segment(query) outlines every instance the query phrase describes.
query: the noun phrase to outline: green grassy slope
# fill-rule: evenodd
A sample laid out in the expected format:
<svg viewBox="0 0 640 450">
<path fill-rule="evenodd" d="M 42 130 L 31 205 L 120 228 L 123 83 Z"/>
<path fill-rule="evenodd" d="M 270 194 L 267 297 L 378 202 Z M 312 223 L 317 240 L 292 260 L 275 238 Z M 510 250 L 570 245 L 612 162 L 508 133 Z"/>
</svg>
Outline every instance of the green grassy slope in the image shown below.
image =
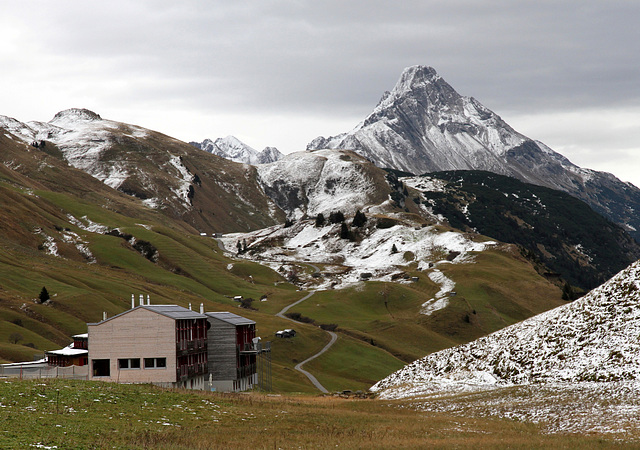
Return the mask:
<svg viewBox="0 0 640 450">
<path fill-rule="evenodd" d="M 154 304 L 204 305 L 207 311 L 232 311 L 257 321 L 258 335 L 273 342 L 273 388 L 280 392 L 316 392 L 314 386 L 292 367 L 324 347 L 330 337 L 314 325 L 294 325 L 274 314 L 305 295 L 275 272 L 258 264 L 226 258 L 215 240 L 202 236 L 184 221 L 143 206 L 139 200 L 123 195 L 61 161 L 57 156 L 32 150 L 0 134 L 0 362 L 28 360 L 68 344 L 73 334 L 86 332 L 86 323 L 100 321 L 104 311 L 110 317 L 131 307 L 131 294 L 149 294 Z M 462 343 L 560 303 L 560 289 L 537 275 L 528 261 L 506 250 L 476 255 L 477 264 L 443 267 L 443 272 L 457 283 L 458 295 L 447 309 L 428 317 L 419 314 L 420 305 L 433 296 L 439 288 L 420 272 L 410 273 L 421 278 L 418 283 L 404 284 L 368 282 L 349 290 L 320 292 L 293 309 L 321 324 L 338 324 L 340 337 L 334 349 L 306 366 L 330 389 L 364 389 L 408 362 L 432 351 Z M 253 298 L 255 310 L 240 309 L 231 298 L 236 295 Z M 291 340 L 274 340 L 276 330 L 295 327 L 299 334 Z M 52 299 L 41 305 L 36 298 L 44 285 Z M 156 257 L 145 257 L 136 245 L 144 241 Z M 93 223 L 105 228 L 87 231 Z M 79 250 L 80 243 L 90 251 L 90 255 Z M 59 256 L 51 255 L 52 241 Z M 299 270 L 309 270 L 303 263 Z"/>
<path fill-rule="evenodd" d="M 68 345 L 73 334 L 86 332 L 86 323 L 100 321 L 104 311 L 110 317 L 130 308 L 131 295 L 149 294 L 153 303 L 192 304 L 195 309 L 203 302 L 207 311 L 226 310 L 244 315 L 256 321 L 259 334 L 268 340 L 280 329 L 291 327 L 291 322 L 272 316 L 276 311 L 305 295 L 282 279 L 280 275 L 263 266 L 244 261 L 233 261 L 223 256 L 215 240 L 201 236 L 187 224 L 143 207 L 140 202 L 110 189 L 87 175 L 68 166 L 55 157 L 22 147 L 2 136 L 5 151 L 0 169 L 0 323 L 0 362 L 19 361 L 41 356 L 43 352 Z M 311 325 L 299 325 L 299 336 L 293 340 L 273 342 L 273 385 L 275 390 L 311 392 L 316 390 L 303 375 L 293 370 L 293 366 L 322 348 L 329 339 L 325 332 Z M 119 230 L 116 234 L 149 242 L 158 253 L 157 261 L 150 261 L 131 245 L 131 240 L 84 229 L 92 223 Z M 255 303 L 261 311 L 240 310 L 232 298 L 235 294 L 268 301 Z M 75 242 L 65 242 L 71 234 L 90 249 L 92 261 L 77 250 Z M 41 305 L 36 298 L 45 285 L 52 299 Z M 47 240 L 54 240 L 59 256 L 52 256 L 47 250 Z M 398 367 L 396 362 L 384 375 Z M 377 380 L 369 377 L 369 385 Z"/>
<path fill-rule="evenodd" d="M 583 433 L 550 434 L 543 432 L 544 420 L 539 425 L 513 420 L 481 417 L 472 409 L 463 414 L 417 411 L 408 403 L 301 396 L 232 395 L 206 392 L 167 390 L 147 385 L 125 385 L 49 379 L 28 381 L 14 380 L 0 384 L 0 403 L 3 407 L 0 417 L 0 440 L 3 448 L 124 448 L 128 449 L 279 448 L 393 448 L 412 449 L 435 448 L 547 448 L 567 449 L 615 448 L 638 446 L 638 428 L 632 424 L 625 436 L 593 432 Z"/>
<path fill-rule="evenodd" d="M 539 275 L 530 264 L 518 255 L 511 247 L 506 246 L 502 249 L 483 252 L 475 255 L 476 263 L 456 265 L 452 264 L 440 266 L 441 271 L 456 283 L 456 295 L 449 298 L 449 306 L 430 315 L 419 314 L 421 304 L 433 297 L 439 288 L 424 274 L 416 272 L 410 274 L 420 277 L 418 282 L 409 284 L 393 284 L 370 282 L 356 288 L 318 292 L 308 301 L 296 306 L 292 310 L 312 319 L 319 324 L 335 323 L 344 332 L 372 346 L 381 348 L 405 362 L 412 361 L 428 353 L 476 339 L 491 332 L 562 304 L 559 288 Z"/>
</svg>

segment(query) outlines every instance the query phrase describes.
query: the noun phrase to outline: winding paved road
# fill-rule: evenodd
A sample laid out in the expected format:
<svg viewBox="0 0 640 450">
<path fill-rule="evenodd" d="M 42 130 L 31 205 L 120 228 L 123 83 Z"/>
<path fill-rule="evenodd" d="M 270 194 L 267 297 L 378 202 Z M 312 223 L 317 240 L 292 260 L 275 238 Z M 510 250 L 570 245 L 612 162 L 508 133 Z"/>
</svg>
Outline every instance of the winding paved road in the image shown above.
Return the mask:
<svg viewBox="0 0 640 450">
<path fill-rule="evenodd" d="M 337 341 L 337 334 L 331 331 L 325 330 L 331 338 L 329 343 L 317 353 L 296 365 L 294 369 L 305 375 L 317 389 L 324 393 L 328 393 L 328 391 L 313 375 L 302 368 L 304 364 L 318 357 L 327 351 Z M 287 306 L 277 313 L 276 316 L 292 322 L 302 324 L 302 322 L 297 321 L 285 316 L 286 312 L 291 308 L 311 297 L 316 292 L 311 290 L 311 292 L 299 300 Z M 221 239 L 216 238 L 219 247 L 224 253 L 226 250 Z M 318 267 L 309 263 L 305 263 L 314 268 L 317 273 L 321 270 Z"/>
<path fill-rule="evenodd" d="M 328 393 L 328 390 L 310 373 L 301 368 L 306 363 L 316 358 L 326 352 L 337 340 L 337 334 L 333 332 L 325 330 L 331 337 L 330 342 L 322 349 L 317 353 L 296 365 L 294 369 L 305 375 L 321 392 Z M 283 308 L 276 316 L 293 322 L 302 324 L 302 322 L 297 321 L 285 316 L 285 313 L 294 306 L 304 301 L 313 295 L 316 291 L 313 291 L 301 299 Z"/>
</svg>

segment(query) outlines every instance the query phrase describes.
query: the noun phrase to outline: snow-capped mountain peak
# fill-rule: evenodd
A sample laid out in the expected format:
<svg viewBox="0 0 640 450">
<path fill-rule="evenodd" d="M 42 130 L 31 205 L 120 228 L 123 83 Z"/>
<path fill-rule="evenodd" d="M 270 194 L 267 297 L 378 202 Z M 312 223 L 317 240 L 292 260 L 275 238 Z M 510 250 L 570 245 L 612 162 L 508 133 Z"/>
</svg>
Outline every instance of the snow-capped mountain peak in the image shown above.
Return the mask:
<svg viewBox="0 0 640 450">
<path fill-rule="evenodd" d="M 340 148 L 351 149 L 362 154 L 380 167 L 388 167 L 419 174 L 432 171 L 462 169 L 480 169 L 504 173 L 503 163 L 497 159 L 509 149 L 522 143 L 526 138 L 513 130 L 498 116 L 483 106 L 473 98 L 460 96 L 431 66 L 413 66 L 404 70 L 394 88 L 385 94 L 369 116 L 348 133 L 329 138 L 318 138 L 308 145 L 308 149 L 329 148 Z"/>
<path fill-rule="evenodd" d="M 258 155 L 258 164 L 266 164 L 274 162 L 280 160 L 284 156 L 276 147 L 268 146 L 263 149 Z"/>
<path fill-rule="evenodd" d="M 200 143 L 194 142 L 189 143 L 195 147 L 213 154 L 217 156 L 237 162 L 254 165 L 261 164 L 265 164 L 277 161 L 284 156 L 274 147 L 267 147 L 259 152 L 253 148 L 233 136 L 227 136 L 223 138 L 218 138 L 214 141 L 210 139 L 206 139 Z"/>
<path fill-rule="evenodd" d="M 387 92 L 377 106 L 376 110 L 384 109 L 390 106 L 393 102 L 408 96 L 416 97 L 425 95 L 429 97 L 432 103 L 451 103 L 451 100 L 457 101 L 460 96 L 451 86 L 442 79 L 432 67 L 424 66 L 413 66 L 405 69 L 402 73 L 399 80 L 391 92 Z"/>
<path fill-rule="evenodd" d="M 632 231 L 640 230 L 640 220 L 635 212 L 640 208 L 640 189 L 622 182 L 611 175 L 582 169 L 549 148 L 517 132 L 498 115 L 473 98 L 460 95 L 433 68 L 425 66 L 412 66 L 404 70 L 394 88 L 385 94 L 369 115 L 349 132 L 327 138 L 320 136 L 307 145 L 307 150 L 328 149 L 349 149 L 361 154 L 379 167 L 396 169 L 416 174 L 453 170 L 481 170 L 517 178 L 522 181 L 564 191 L 588 203 L 595 210 Z"/>
<path fill-rule="evenodd" d="M 81 108 L 70 108 L 56 113 L 53 119 L 48 123 L 55 125 L 64 126 L 64 124 L 75 123 L 81 121 L 88 122 L 102 120 L 101 116 L 94 112 L 87 109 Z"/>
</svg>

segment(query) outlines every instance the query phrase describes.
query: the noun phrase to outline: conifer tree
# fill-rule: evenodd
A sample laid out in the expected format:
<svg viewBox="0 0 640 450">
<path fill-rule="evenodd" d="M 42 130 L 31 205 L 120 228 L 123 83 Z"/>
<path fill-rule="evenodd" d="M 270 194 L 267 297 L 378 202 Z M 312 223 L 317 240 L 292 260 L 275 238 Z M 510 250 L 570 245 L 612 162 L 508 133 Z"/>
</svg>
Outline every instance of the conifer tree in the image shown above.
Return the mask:
<svg viewBox="0 0 640 450">
<path fill-rule="evenodd" d="M 43 287 L 40 293 L 38 298 L 39 298 L 40 303 L 44 303 L 50 299 L 50 296 L 46 288 L 47 287 Z"/>
<path fill-rule="evenodd" d="M 350 237 L 350 232 L 348 227 L 346 223 L 344 222 L 342 222 L 341 226 L 340 237 L 343 239 L 349 239 Z"/>
<path fill-rule="evenodd" d="M 344 215 L 341 211 L 337 211 L 335 212 L 331 212 L 329 217 L 329 221 L 333 224 L 344 222 Z"/>
<path fill-rule="evenodd" d="M 358 210 L 355 215 L 353 220 L 352 225 L 356 227 L 360 227 L 364 225 L 366 223 L 367 219 L 364 213 L 363 213 L 359 210 Z"/>
</svg>

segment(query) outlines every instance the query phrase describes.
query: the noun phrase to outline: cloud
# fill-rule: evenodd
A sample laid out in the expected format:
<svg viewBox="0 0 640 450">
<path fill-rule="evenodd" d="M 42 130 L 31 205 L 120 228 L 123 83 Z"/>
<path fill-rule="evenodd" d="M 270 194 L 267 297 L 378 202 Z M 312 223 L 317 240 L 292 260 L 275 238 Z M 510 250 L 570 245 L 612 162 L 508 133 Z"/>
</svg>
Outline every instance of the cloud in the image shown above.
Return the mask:
<svg viewBox="0 0 640 450">
<path fill-rule="evenodd" d="M 123 117 L 110 116 L 154 128 L 169 126 L 180 139 L 190 132 L 198 139 L 220 129 L 206 124 L 214 122 L 229 124 L 228 135 L 245 126 L 264 131 L 265 141 L 279 134 L 263 124 L 269 123 L 296 149 L 319 134 L 333 134 L 350 129 L 370 112 L 384 91 L 392 88 L 404 67 L 417 64 L 432 65 L 460 94 L 473 96 L 499 114 L 508 113 L 518 117 L 577 113 L 598 108 L 620 112 L 616 117 L 640 105 L 640 67 L 637 63 L 640 2 L 585 0 L 519 2 L 510 0 L 392 1 L 385 0 L 327 1 L 282 0 L 208 1 L 136 1 L 85 2 L 76 0 L 7 2 L 0 20 L 0 56 L 3 62 L 0 80 L 3 87 L 3 113 L 25 120 L 46 120 L 59 110 L 74 106 L 88 107 L 104 115 L 123 112 Z M 554 131 L 568 142 L 584 143 L 568 128 Z M 608 128 L 593 139 L 606 144 Z M 278 142 L 250 143 L 258 148 Z M 204 128 L 194 130 L 196 122 Z"/>
<path fill-rule="evenodd" d="M 624 181 L 633 182 L 636 186 L 640 186 L 640 178 L 637 170 L 640 165 L 640 106 L 631 108 L 592 108 L 575 111 L 518 115 L 517 113 L 508 113 L 502 117 L 520 132 L 544 143 L 563 155 L 579 166 L 612 173 Z"/>
<path fill-rule="evenodd" d="M 584 105 L 637 102 L 640 94 L 634 82 L 640 71 L 632 56 L 640 36 L 632 20 L 640 8 L 629 2 L 522 2 L 502 1 L 478 2 L 389 1 L 321 2 L 256 0 L 241 2 L 132 2 L 116 1 L 94 4 L 75 1 L 52 5 L 42 1 L 40 9 L 21 4 L 11 7 L 23 32 L 30 27 L 36 32 L 27 37 L 34 60 L 40 61 L 41 70 L 52 71 L 52 75 L 91 81 L 88 90 L 103 78 L 128 80 L 135 92 L 157 78 L 157 89 L 167 83 L 166 96 L 184 96 L 200 108 L 211 103 L 237 111 L 273 108 L 322 111 L 368 107 L 380 97 L 382 87 L 392 86 L 403 67 L 416 64 L 432 65 L 461 90 L 499 108 L 518 101 L 526 107 L 560 107 L 568 103 Z M 169 86 L 177 80 L 183 84 L 180 93 Z"/>
</svg>

